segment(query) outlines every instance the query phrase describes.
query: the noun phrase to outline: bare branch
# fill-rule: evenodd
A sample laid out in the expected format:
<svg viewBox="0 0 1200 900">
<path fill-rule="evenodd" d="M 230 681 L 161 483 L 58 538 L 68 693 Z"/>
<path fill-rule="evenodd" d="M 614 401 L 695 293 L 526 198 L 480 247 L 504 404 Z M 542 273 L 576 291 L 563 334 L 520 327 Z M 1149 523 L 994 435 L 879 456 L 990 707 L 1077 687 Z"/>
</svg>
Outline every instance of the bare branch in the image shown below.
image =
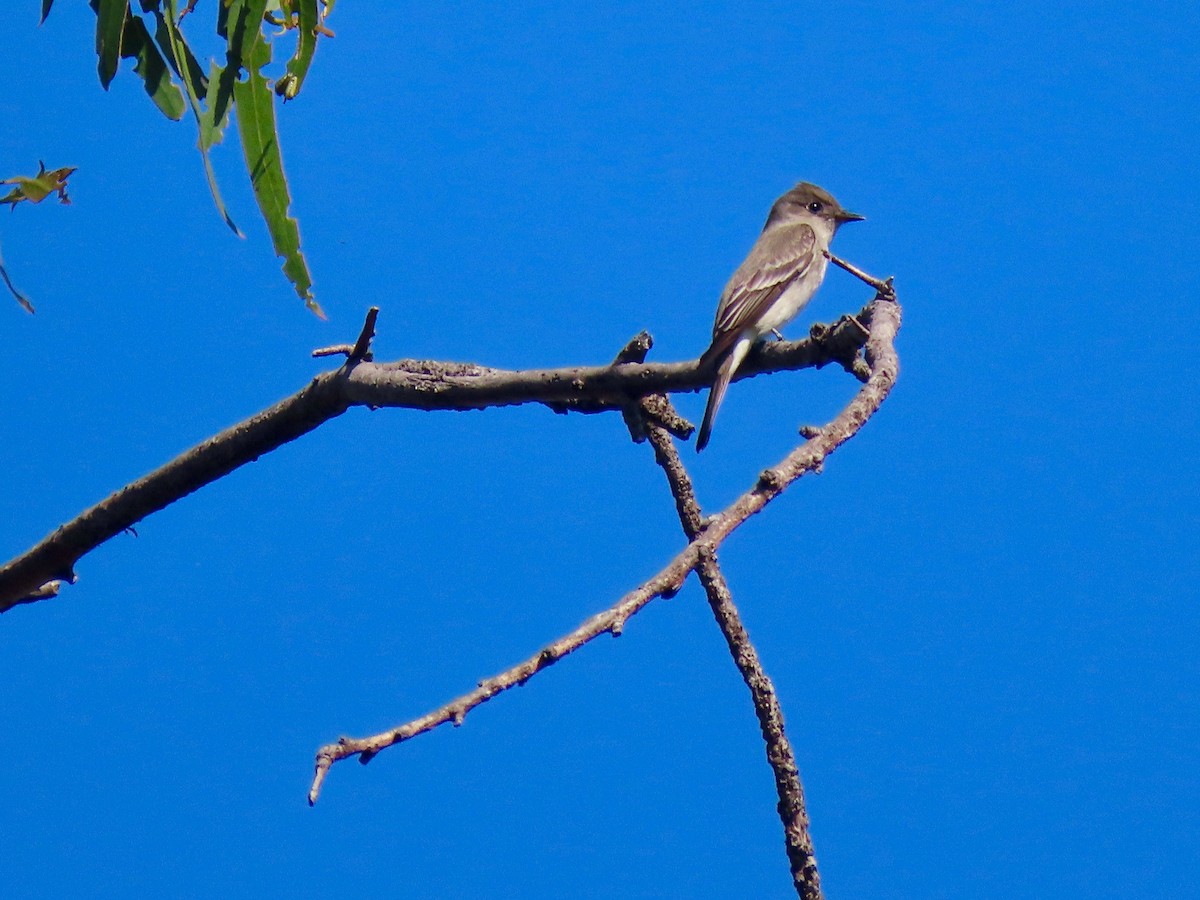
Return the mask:
<svg viewBox="0 0 1200 900">
<path fill-rule="evenodd" d="M 653 339 L 649 332 L 643 330 L 630 339 L 614 359 L 613 366 L 631 363 L 643 363 L 649 351 L 653 345 Z M 645 439 L 645 434 L 642 422 L 642 418 L 638 411 L 637 402 L 627 402 L 622 408 L 621 413 L 632 440 L 636 443 L 642 443 Z"/>
<path fill-rule="evenodd" d="M 350 344 L 337 344 L 313 349 L 310 354 L 314 358 L 320 358 L 341 355 L 349 357 L 354 352 L 354 345 Z"/>
<path fill-rule="evenodd" d="M 305 389 L 255 416 L 221 432 L 144 477 L 123 488 L 45 537 L 40 543 L 0 568 L 0 613 L 33 598 L 32 592 L 52 579 L 75 583 L 74 563 L 86 553 L 140 521 L 147 516 L 343 413 L 349 406 L 344 397 L 344 372 L 340 370 L 317 377 Z"/>
<path fill-rule="evenodd" d="M 534 675 L 605 632 L 618 637 L 627 620 L 655 598 L 674 596 L 691 571 L 692 560 L 681 555 L 656 576 L 625 596 L 609 609 L 590 618 L 568 634 L 556 640 L 521 663 L 480 682 L 476 689 L 419 718 L 386 732 L 362 739 L 341 738 L 338 742 L 321 748 L 317 753 L 314 778 L 308 796 L 309 805 L 315 804 L 326 775 L 333 763 L 357 754 L 364 765 L 384 748 L 395 745 L 448 722 L 460 725 L 468 712 L 505 690 L 522 685 Z"/>
<path fill-rule="evenodd" d="M 156 511 L 315 428 L 354 405 L 435 410 L 462 410 L 530 403 L 542 403 L 558 412 L 575 411 L 592 413 L 624 409 L 631 400 L 653 392 L 695 391 L 707 386 L 708 376 L 695 361 L 665 364 L 623 363 L 617 365 L 519 371 L 509 371 L 468 364 L 410 360 L 381 364 L 355 359 L 362 345 L 368 346 L 375 319 L 370 314 L 343 367 L 319 375 L 297 394 L 199 444 L 153 472 L 123 488 L 51 533 L 34 547 L 0 567 L 0 612 L 47 597 L 39 589 L 51 580 L 75 581 L 74 565 L 83 555 Z M 839 363 L 852 372 L 861 340 L 840 324 L 806 340 L 770 345 L 750 355 L 737 377 Z M 672 433 L 687 435 L 690 424 L 673 422 Z"/>
<path fill-rule="evenodd" d="M 558 412 L 596 413 L 622 409 L 631 399 L 658 392 L 693 392 L 710 387 L 711 375 L 694 361 L 671 363 L 646 363 L 624 362 L 601 366 L 588 366 L 511 371 L 470 364 L 420 360 L 400 360 L 392 363 L 359 365 L 345 379 L 348 401 L 375 407 L 398 407 L 428 410 L 465 410 L 539 402 Z M 758 345 L 739 369 L 735 381 L 765 373 L 819 367 L 835 362 L 854 373 L 854 360 L 867 337 L 856 317 L 845 317 L 833 326 L 820 328 L 806 340 Z"/>
<path fill-rule="evenodd" d="M 880 406 L 893 386 L 899 370 L 893 342 L 900 323 L 900 310 L 897 303 L 877 298 L 857 317 L 869 329 L 865 355 L 871 376 L 845 408 L 818 435 L 788 454 L 779 464 L 762 472 L 755 485 L 709 522 L 668 565 L 605 612 L 599 614 L 529 659 L 480 683 L 478 688 L 419 718 L 365 739 L 343 738 L 318 750 L 309 802 L 314 803 L 329 770 L 335 762 L 358 754 L 364 763 L 382 750 L 447 722 L 460 723 L 468 711 L 507 689 L 523 683 L 543 668 L 601 634 L 621 629 L 628 617 L 658 596 L 673 596 L 690 572 L 715 555 L 716 548 L 735 530 L 803 474 L 818 468 L 826 457 L 858 431 Z"/>
<path fill-rule="evenodd" d="M 793 750 L 785 732 L 783 713 L 772 683 L 765 671 L 733 600 L 714 551 L 700 554 L 700 564 L 696 570 L 717 623 L 726 641 L 735 664 L 749 690 L 766 747 L 768 762 L 773 772 L 779 801 L 777 808 L 784 828 L 785 844 L 795 889 L 802 900 L 820 900 L 823 896 L 810 830 L 803 788 Z M 702 515 L 691 480 L 674 443 L 666 431 L 650 423 L 646 429 L 659 463 L 666 474 L 684 532 L 693 541 L 702 529 Z"/>
</svg>

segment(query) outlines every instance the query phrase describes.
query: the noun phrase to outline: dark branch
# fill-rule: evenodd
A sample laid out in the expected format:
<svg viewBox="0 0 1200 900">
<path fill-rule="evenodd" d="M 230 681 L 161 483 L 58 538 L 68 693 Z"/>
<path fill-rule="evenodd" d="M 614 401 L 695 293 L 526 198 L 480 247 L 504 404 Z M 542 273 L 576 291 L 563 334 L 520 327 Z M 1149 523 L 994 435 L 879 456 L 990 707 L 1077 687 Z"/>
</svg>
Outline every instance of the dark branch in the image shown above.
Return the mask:
<svg viewBox="0 0 1200 900">
<path fill-rule="evenodd" d="M 371 342 L 375 335 L 375 327 L 379 311 L 378 307 L 373 306 L 368 311 L 360 334 L 348 357 L 348 362 L 357 362 L 371 359 Z"/>
<path fill-rule="evenodd" d="M 820 900 L 823 896 L 810 830 L 803 789 L 793 750 L 785 732 L 783 713 L 772 683 L 765 671 L 733 600 L 714 551 L 702 553 L 696 570 L 717 623 L 725 639 L 733 660 L 749 690 L 766 748 L 767 759 L 774 775 L 779 802 L 777 808 L 784 829 L 785 845 L 795 889 L 802 900 Z M 650 423 L 646 428 L 659 464 L 666 474 L 684 532 L 693 541 L 702 529 L 702 515 L 692 483 L 676 447 L 666 431 Z"/>
<path fill-rule="evenodd" d="M 436 410 L 464 410 L 539 402 L 557 411 L 599 412 L 625 409 L 631 400 L 656 392 L 695 391 L 707 386 L 709 376 L 694 362 L 661 364 L 621 363 L 607 366 L 511 371 L 468 364 L 412 360 L 383 364 L 355 360 L 361 346 L 369 346 L 375 318 L 369 314 L 359 339 L 347 352 L 347 364 L 318 376 L 299 393 L 201 443 L 160 468 L 114 493 L 0 568 L 0 612 L 50 596 L 42 587 L 56 578 L 74 584 L 74 565 L 83 555 L 158 510 L 309 431 L 355 405 Z M 849 316 L 810 339 L 764 346 L 747 359 L 737 377 L 839 363 L 852 372 L 863 338 Z M 682 437 L 690 433 L 688 422 L 662 423 Z"/>
<path fill-rule="evenodd" d="M 314 358 L 318 358 L 337 355 L 346 355 L 349 362 L 356 362 L 373 359 L 370 346 L 375 334 L 375 325 L 379 311 L 379 307 L 371 307 L 368 311 L 360 334 L 355 344 L 340 344 L 314 349 L 310 355 Z"/>
<path fill-rule="evenodd" d="M 121 489 L 53 532 L 32 548 L 0 568 L 0 613 L 20 603 L 43 599 L 36 593 L 48 582 L 55 579 L 75 583 L 74 565 L 81 556 L 157 511 L 343 413 L 349 406 L 344 397 L 344 373 L 340 370 L 317 377 L 307 388 L 249 419 L 215 435 L 165 465 Z"/>
<path fill-rule="evenodd" d="M 361 363 L 346 378 L 346 392 L 350 403 L 379 407 L 398 407 L 428 410 L 465 410 L 539 402 L 559 412 L 595 413 L 621 409 L 632 399 L 652 393 L 694 392 L 709 387 L 712 374 L 700 368 L 697 361 L 670 363 L 620 362 L 608 365 L 512 371 L 471 364 L 421 360 L 401 360 L 389 363 Z M 802 341 L 763 344 L 754 349 L 734 378 L 740 380 L 764 373 L 819 367 L 835 362 L 857 375 L 854 361 L 867 336 L 857 317 L 848 316 Z"/>
</svg>

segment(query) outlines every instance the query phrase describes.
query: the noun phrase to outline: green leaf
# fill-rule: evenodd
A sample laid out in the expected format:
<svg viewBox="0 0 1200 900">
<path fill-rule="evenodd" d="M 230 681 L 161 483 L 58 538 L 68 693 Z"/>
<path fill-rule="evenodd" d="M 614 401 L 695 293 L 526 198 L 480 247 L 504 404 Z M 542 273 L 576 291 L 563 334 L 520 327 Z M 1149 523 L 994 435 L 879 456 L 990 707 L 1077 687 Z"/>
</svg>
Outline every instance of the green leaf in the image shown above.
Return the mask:
<svg viewBox="0 0 1200 900">
<path fill-rule="evenodd" d="M 143 81 L 145 90 L 155 104 L 168 118 L 177 121 L 182 118 L 186 108 L 184 97 L 179 88 L 172 82 L 167 64 L 151 36 L 144 22 L 140 17 L 131 15 L 126 21 L 122 44 L 122 58 L 136 58 L 135 71 Z"/>
<path fill-rule="evenodd" d="M 96 51 L 99 58 L 98 71 L 102 86 L 107 90 L 116 73 L 121 52 L 121 41 L 128 10 L 128 0 L 93 0 L 92 5 L 97 15 L 96 38 Z"/>
<path fill-rule="evenodd" d="M 48 16 L 54 1 L 55 0 L 42 0 L 41 9 L 41 17 L 39 21 L 39 25 L 43 24 Z"/>
<path fill-rule="evenodd" d="M 261 37 L 260 30 L 268 0 L 232 0 L 226 9 L 228 17 L 226 24 L 227 41 L 226 66 L 213 66 L 206 96 L 206 110 L 200 120 L 202 149 L 207 149 L 220 142 L 229 111 L 234 102 L 234 91 L 242 69 L 246 68 L 245 57 L 247 48 Z"/>
<path fill-rule="evenodd" d="M 170 32 L 162 12 L 156 12 L 156 25 L 155 39 L 165 58 L 175 73 L 181 80 L 186 77 L 191 81 L 193 93 L 199 96 L 207 91 L 208 81 L 200 64 L 188 45 L 181 31 L 175 29 L 184 57 L 186 69 L 182 69 L 176 57 L 172 43 Z"/>
<path fill-rule="evenodd" d="M 261 29 L 269 0 L 229 0 L 226 26 L 227 34 L 227 53 L 229 65 L 247 69 L 247 51 L 262 42 Z"/>
<path fill-rule="evenodd" d="M 203 149 L 209 149 L 222 141 L 230 110 L 233 105 L 233 87 L 236 82 L 236 69 L 226 66 L 220 66 L 213 61 L 207 81 L 208 86 L 205 101 L 205 107 L 200 116 L 200 144 Z"/>
<path fill-rule="evenodd" d="M 298 28 L 299 34 L 296 51 L 288 63 L 286 76 L 280 80 L 275 91 L 287 100 L 294 98 L 299 91 L 310 67 L 315 52 L 317 39 L 316 27 L 319 23 L 317 0 L 297 0 L 299 24 Z"/>
<path fill-rule="evenodd" d="M 195 86 L 191 78 L 182 78 L 190 107 L 201 131 L 201 138 L 198 142 L 207 181 L 216 207 L 231 230 L 240 237 L 244 236 L 231 218 L 222 198 L 208 151 L 209 145 L 205 144 L 203 119 Z M 174 59 L 186 58 L 185 47 L 181 34 L 176 24 L 175 0 L 164 0 L 164 15 L 163 20 Z"/>
<path fill-rule="evenodd" d="M 8 203 L 13 210 L 18 203 L 26 201 L 37 204 L 52 194 L 56 194 L 61 204 L 70 205 L 70 200 L 67 194 L 67 181 L 78 168 L 68 167 L 47 171 L 44 164 L 39 161 L 39 172 L 33 176 L 15 176 L 4 180 L 0 180 L 0 184 L 16 185 L 9 193 L 0 198 L 0 204 Z"/>
<path fill-rule="evenodd" d="M 267 81 L 260 72 L 261 67 L 270 62 L 271 48 L 258 33 L 252 45 L 253 56 L 248 67 L 248 78 L 235 84 L 234 89 L 239 133 L 255 196 L 272 238 L 276 254 L 284 259 L 282 269 L 297 293 L 311 311 L 324 319 L 324 314 L 312 295 L 312 281 L 306 260 L 300 250 L 300 235 L 297 221 L 287 215 L 291 202 L 280 151 L 274 111 L 274 98 Z"/>
</svg>

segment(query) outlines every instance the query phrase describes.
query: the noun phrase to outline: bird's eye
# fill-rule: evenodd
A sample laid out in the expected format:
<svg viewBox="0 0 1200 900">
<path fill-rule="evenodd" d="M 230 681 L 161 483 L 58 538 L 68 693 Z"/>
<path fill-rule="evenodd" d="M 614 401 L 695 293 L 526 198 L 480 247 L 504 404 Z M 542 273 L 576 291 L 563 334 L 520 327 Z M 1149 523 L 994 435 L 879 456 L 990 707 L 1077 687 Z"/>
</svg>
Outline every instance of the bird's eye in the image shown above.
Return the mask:
<svg viewBox="0 0 1200 900">
<path fill-rule="evenodd" d="M 808 204 L 807 209 L 811 212 L 815 214 L 820 213 L 823 208 L 823 204 L 818 201 L 813 201 Z"/>
</svg>

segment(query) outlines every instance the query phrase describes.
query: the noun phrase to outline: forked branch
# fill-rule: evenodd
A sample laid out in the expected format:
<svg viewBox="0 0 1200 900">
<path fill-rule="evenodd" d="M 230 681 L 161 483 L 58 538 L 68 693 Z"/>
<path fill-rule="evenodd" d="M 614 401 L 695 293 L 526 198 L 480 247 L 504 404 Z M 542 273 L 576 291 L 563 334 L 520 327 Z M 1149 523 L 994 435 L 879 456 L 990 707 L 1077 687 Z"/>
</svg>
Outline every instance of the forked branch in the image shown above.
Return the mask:
<svg viewBox="0 0 1200 900">
<path fill-rule="evenodd" d="M 689 477 L 670 435 L 687 438 L 693 427 L 676 412 L 667 394 L 705 388 L 712 374 L 696 363 L 645 364 L 652 339 L 642 332 L 607 366 L 511 371 L 466 364 L 413 360 L 376 365 L 371 349 L 378 309 L 371 308 L 355 343 L 314 350 L 314 356 L 346 355 L 344 365 L 316 377 L 302 391 L 209 439 L 97 504 L 0 568 L 0 611 L 57 596 L 63 582 L 75 583 L 74 565 L 83 555 L 158 510 L 358 405 L 456 411 L 538 402 L 557 412 L 621 412 L 635 442 L 649 439 L 667 478 L 688 543 L 661 571 L 611 606 L 517 665 L 479 683 L 474 690 L 415 720 L 368 738 L 344 738 L 319 750 L 308 801 L 314 804 L 332 764 L 355 755 L 364 764 L 382 750 L 449 722 L 460 725 L 470 710 L 532 676 L 602 634 L 619 635 L 630 617 L 656 598 L 674 596 L 692 571 L 696 571 L 733 657 L 750 691 L 775 777 L 793 882 L 800 897 L 812 900 L 822 897 L 799 776 L 776 695 L 736 610 L 716 558 L 716 550 L 731 533 L 805 473 L 816 470 L 877 411 L 895 383 L 899 366 L 894 344 L 901 317 L 891 279 L 878 280 L 828 253 L 830 260 L 876 288 L 876 297 L 857 316 L 845 316 L 832 326 L 814 326 L 809 339 L 759 346 L 741 367 L 737 380 L 763 373 L 838 364 L 864 382 L 854 399 L 825 427 L 800 429 L 806 441 L 758 476 L 756 483 L 723 511 L 705 522 Z"/>
<path fill-rule="evenodd" d="M 366 738 L 343 738 L 318 750 L 309 801 L 314 804 L 332 764 L 357 755 L 364 764 L 381 751 L 446 723 L 461 724 L 468 712 L 507 689 L 526 682 L 533 675 L 602 634 L 619 634 L 627 619 L 657 597 L 668 597 L 677 592 L 689 573 L 715 557 L 715 551 L 730 534 L 805 473 L 819 469 L 827 457 L 854 434 L 877 411 L 895 383 L 899 367 L 893 341 L 900 325 L 900 308 L 887 286 L 856 318 L 865 331 L 865 364 L 868 371 L 866 383 L 833 421 L 811 433 L 811 437 L 774 466 L 762 471 L 754 485 L 692 535 L 690 542 L 661 571 L 602 612 L 517 665 L 480 682 L 475 689 L 410 722 Z M 698 508 L 681 512 L 693 530 Z M 644 371 L 648 365 L 628 364 Z"/>
</svg>

